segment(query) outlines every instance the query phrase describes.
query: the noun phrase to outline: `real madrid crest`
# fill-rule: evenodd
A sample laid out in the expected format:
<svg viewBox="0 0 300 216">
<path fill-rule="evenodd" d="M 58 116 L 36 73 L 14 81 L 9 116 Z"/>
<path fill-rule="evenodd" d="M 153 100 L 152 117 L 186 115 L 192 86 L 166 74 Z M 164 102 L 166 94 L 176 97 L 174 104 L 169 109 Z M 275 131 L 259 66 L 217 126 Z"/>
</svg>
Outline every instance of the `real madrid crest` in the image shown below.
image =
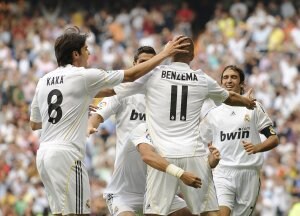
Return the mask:
<svg viewBox="0 0 300 216">
<path fill-rule="evenodd" d="M 249 114 L 246 114 L 244 118 L 244 121 L 249 122 L 250 122 L 250 118 Z"/>
</svg>

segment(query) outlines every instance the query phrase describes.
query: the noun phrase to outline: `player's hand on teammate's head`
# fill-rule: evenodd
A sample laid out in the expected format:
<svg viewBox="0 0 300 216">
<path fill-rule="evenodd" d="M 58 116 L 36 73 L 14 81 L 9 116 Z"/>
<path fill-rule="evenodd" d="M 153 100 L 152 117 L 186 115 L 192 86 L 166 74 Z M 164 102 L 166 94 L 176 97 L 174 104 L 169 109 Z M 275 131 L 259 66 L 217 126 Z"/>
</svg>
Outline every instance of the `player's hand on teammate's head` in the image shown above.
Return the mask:
<svg viewBox="0 0 300 216">
<path fill-rule="evenodd" d="M 191 44 L 187 42 L 183 43 L 182 43 L 183 41 L 188 39 L 188 37 L 181 35 L 177 37 L 176 37 L 171 41 L 168 42 L 165 46 L 162 52 L 166 52 L 168 56 L 171 56 L 177 53 L 188 53 L 188 50 L 181 49 Z"/>
<path fill-rule="evenodd" d="M 191 172 L 187 172 L 185 171 L 180 178 L 183 182 L 185 184 L 192 187 L 197 188 L 201 188 L 202 184 L 201 179 L 192 173 Z"/>
</svg>

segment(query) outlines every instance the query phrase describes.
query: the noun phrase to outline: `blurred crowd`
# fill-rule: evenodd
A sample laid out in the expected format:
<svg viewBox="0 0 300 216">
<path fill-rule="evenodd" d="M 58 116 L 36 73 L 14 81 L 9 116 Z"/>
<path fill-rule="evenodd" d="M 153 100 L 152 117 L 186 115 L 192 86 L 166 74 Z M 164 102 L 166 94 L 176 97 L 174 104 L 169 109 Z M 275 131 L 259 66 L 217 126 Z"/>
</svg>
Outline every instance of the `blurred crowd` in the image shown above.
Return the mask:
<svg viewBox="0 0 300 216">
<path fill-rule="evenodd" d="M 49 215 L 49 209 L 45 192 L 36 169 L 35 158 L 39 143 L 39 133 L 31 131 L 28 122 L 30 106 L 38 79 L 46 73 L 57 67 L 53 48 L 55 40 L 67 27 L 77 25 L 83 32 L 89 32 L 88 44 L 90 52 L 89 66 L 111 70 L 131 67 L 135 50 L 142 45 L 152 46 L 159 52 L 165 43 L 177 35 L 183 34 L 194 38 L 196 49 L 192 68 L 201 68 L 209 75 L 219 81 L 220 73 L 227 64 L 235 64 L 243 68 L 247 76 L 247 86 L 253 88 L 255 96 L 264 106 L 272 119 L 280 139 L 280 146 L 265 154 L 265 164 L 262 170 L 262 185 L 255 215 L 268 216 L 300 215 L 300 90 L 300 2 L 291 0 L 273 1 L 250 1 L 228 0 L 216 3 L 213 13 L 204 27 L 195 32 L 192 26 L 201 10 L 190 6 L 188 2 L 180 1 L 160 1 L 160 4 L 150 4 L 136 3 L 132 6 L 124 5 L 112 9 L 109 4 L 88 9 L 79 5 L 65 5 L 60 1 L 54 1 L 50 4 L 41 4 L 37 1 L 19 1 L 0 2 L 0 174 L 0 215 Z M 115 124 L 113 118 L 101 125 L 100 132 L 88 138 L 86 161 L 90 176 L 92 196 L 92 215 L 108 215 L 105 202 L 102 197 L 103 191 L 112 174 L 115 152 Z"/>
</svg>

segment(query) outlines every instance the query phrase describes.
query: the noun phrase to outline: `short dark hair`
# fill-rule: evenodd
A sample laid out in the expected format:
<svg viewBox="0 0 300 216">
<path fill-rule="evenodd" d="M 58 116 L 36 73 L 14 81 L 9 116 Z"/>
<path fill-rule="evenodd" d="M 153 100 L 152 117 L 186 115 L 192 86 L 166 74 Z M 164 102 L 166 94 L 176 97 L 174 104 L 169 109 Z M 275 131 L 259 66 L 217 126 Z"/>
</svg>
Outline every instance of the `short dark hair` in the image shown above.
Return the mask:
<svg viewBox="0 0 300 216">
<path fill-rule="evenodd" d="M 72 51 L 77 51 L 80 55 L 81 53 L 81 48 L 85 45 L 88 34 L 81 34 L 79 28 L 75 26 L 76 27 L 71 27 L 65 30 L 64 34 L 58 37 L 55 42 L 55 53 L 58 65 L 59 66 L 64 66 L 68 64 L 72 64 L 73 59 L 72 58 Z"/>
<path fill-rule="evenodd" d="M 189 45 L 181 48 L 181 50 L 185 50 L 189 52 L 186 53 L 177 53 L 173 56 L 173 60 L 179 62 L 183 60 L 187 60 L 192 61 L 194 57 L 194 43 L 192 39 L 188 37 L 189 38 L 187 38 L 181 42 L 181 44 L 184 43 L 189 43 Z"/>
<path fill-rule="evenodd" d="M 234 71 L 238 73 L 239 75 L 240 80 L 240 84 L 244 82 L 245 80 L 245 75 L 242 69 L 235 65 L 229 65 L 227 66 L 223 69 L 223 70 L 221 74 L 221 83 L 222 85 L 223 76 L 224 72 L 229 69 Z M 243 94 L 244 92 L 244 88 L 241 88 L 241 90 L 240 94 Z"/>
<path fill-rule="evenodd" d="M 144 53 L 156 55 L 156 53 L 153 47 L 149 46 L 142 46 L 138 48 L 134 56 L 134 62 L 136 62 L 137 61 L 140 54 Z"/>
</svg>

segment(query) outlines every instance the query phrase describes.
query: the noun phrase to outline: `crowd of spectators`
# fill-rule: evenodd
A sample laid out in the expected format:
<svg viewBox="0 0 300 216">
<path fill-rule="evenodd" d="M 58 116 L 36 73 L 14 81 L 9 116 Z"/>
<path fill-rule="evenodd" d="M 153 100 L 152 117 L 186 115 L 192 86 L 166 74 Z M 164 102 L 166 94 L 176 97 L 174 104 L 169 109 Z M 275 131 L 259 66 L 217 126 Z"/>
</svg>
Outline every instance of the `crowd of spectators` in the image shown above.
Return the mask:
<svg viewBox="0 0 300 216">
<path fill-rule="evenodd" d="M 89 61 L 90 66 L 109 70 L 127 68 L 132 65 L 134 51 L 141 45 L 153 46 L 157 52 L 162 46 L 176 35 L 183 34 L 194 38 L 196 49 L 195 58 L 192 63 L 192 68 L 200 68 L 218 81 L 223 67 L 229 64 L 235 64 L 243 68 L 247 75 L 248 87 L 254 88 L 255 96 L 264 106 L 274 122 L 280 138 L 280 145 L 266 154 L 265 164 L 263 168 L 261 190 L 256 209 L 256 215 L 269 216 L 299 215 L 300 193 L 300 75 L 300 2 L 288 0 L 264 2 L 231 0 L 216 4 L 213 14 L 199 35 L 194 33 L 192 25 L 202 8 L 193 8 L 185 1 L 164 1 L 160 4 L 147 4 L 147 8 L 141 3 L 137 3 L 131 7 L 125 6 L 112 10 L 108 7 L 94 7 L 92 12 L 84 7 L 71 5 L 69 11 L 59 0 L 49 5 L 20 0 L 16 1 L 0 2 L 0 174 L 0 215 L 48 215 L 49 209 L 46 196 L 35 165 L 35 155 L 39 145 L 38 132 L 32 132 L 28 123 L 30 105 L 38 78 L 57 67 L 53 47 L 55 40 L 67 26 L 79 26 L 81 30 L 90 34 L 88 44 L 91 55 Z M 102 193 L 112 174 L 115 152 L 115 136 L 114 119 L 110 119 L 103 124 L 99 133 L 88 138 L 86 162 L 90 175 L 92 192 L 92 215 L 108 215 Z"/>
</svg>

